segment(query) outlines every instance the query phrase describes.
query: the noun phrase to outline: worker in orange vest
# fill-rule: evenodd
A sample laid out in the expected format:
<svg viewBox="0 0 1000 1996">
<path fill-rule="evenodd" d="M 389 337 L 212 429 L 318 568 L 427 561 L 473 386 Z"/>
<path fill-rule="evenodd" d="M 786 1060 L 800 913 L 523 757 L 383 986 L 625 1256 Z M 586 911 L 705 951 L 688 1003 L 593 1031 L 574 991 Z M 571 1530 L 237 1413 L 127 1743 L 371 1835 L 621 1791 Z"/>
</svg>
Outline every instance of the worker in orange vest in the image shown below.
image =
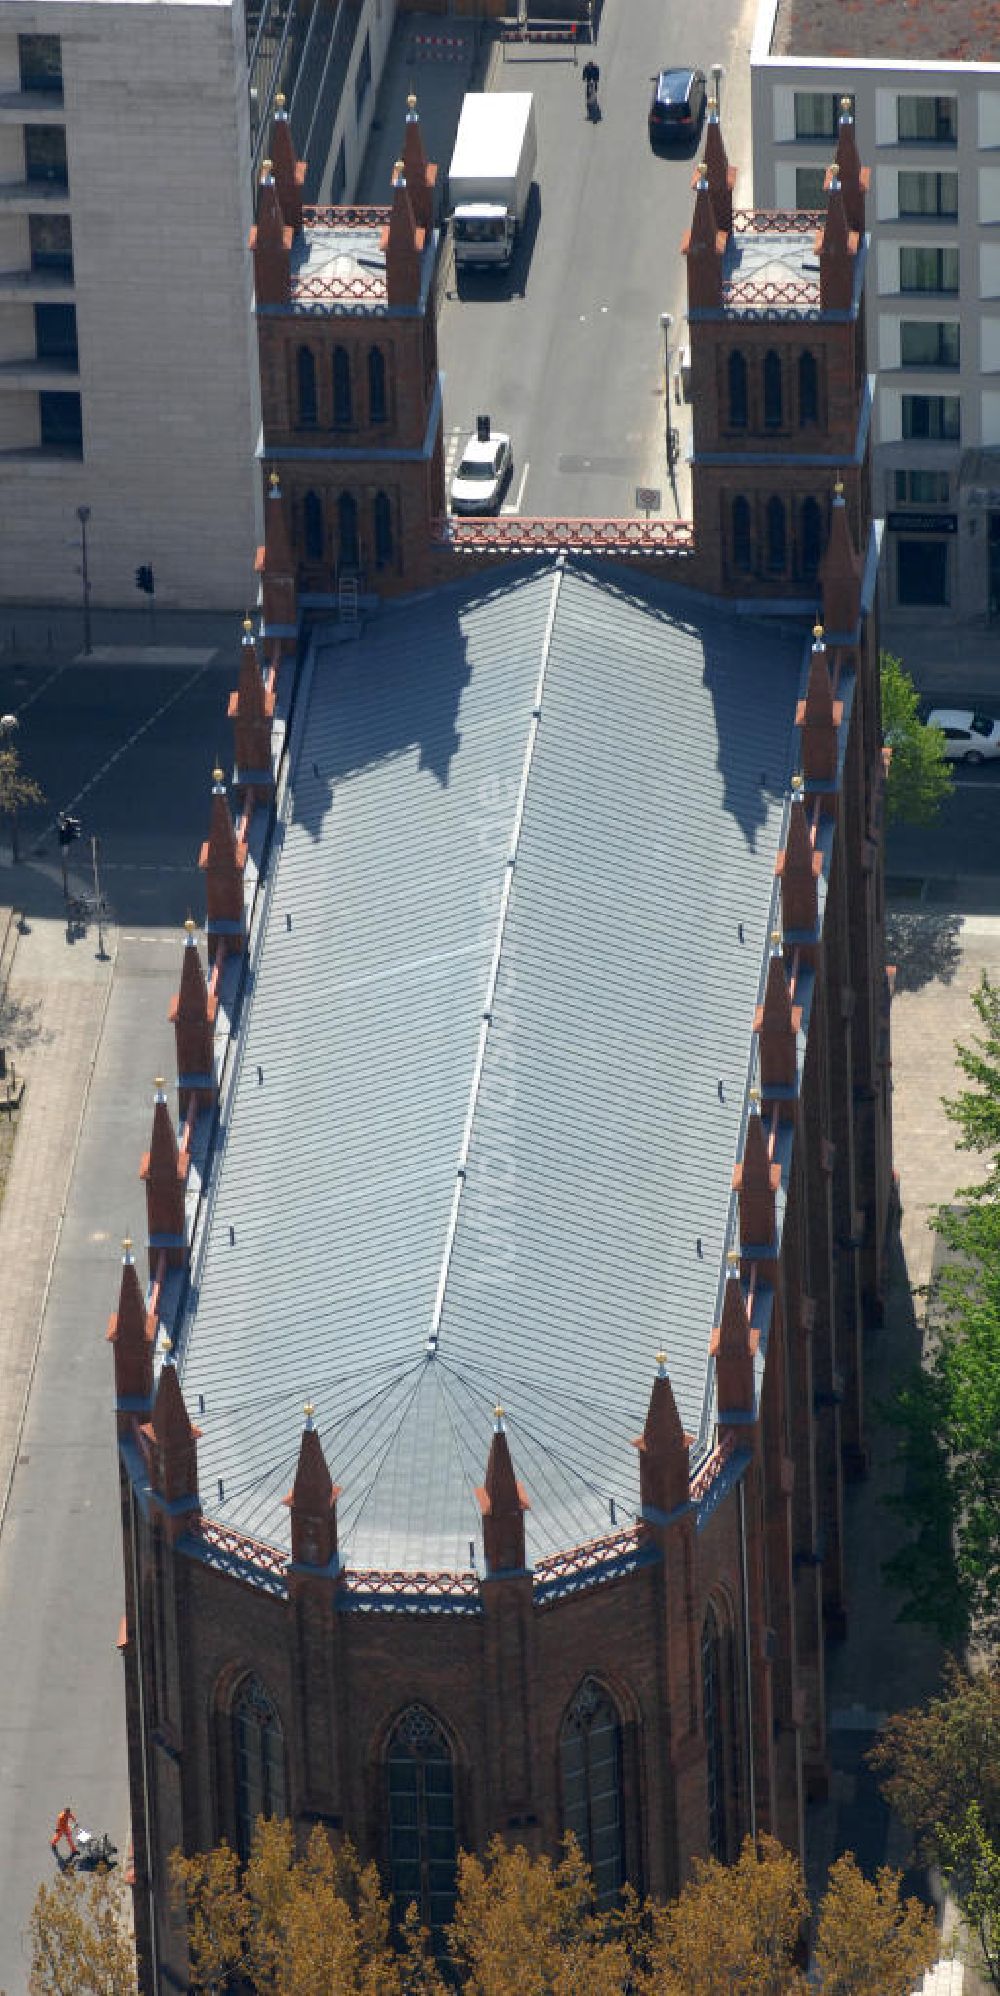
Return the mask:
<svg viewBox="0 0 1000 1996">
<path fill-rule="evenodd" d="M 50 1840 L 52 1848 L 62 1866 L 77 1854 L 77 1846 L 73 1836 L 73 1831 L 79 1824 L 69 1805 L 66 1805 L 58 1815 L 53 1836 Z M 68 1846 L 68 1855 L 66 1859 L 61 1856 L 58 1846 L 64 1838 Z"/>
</svg>

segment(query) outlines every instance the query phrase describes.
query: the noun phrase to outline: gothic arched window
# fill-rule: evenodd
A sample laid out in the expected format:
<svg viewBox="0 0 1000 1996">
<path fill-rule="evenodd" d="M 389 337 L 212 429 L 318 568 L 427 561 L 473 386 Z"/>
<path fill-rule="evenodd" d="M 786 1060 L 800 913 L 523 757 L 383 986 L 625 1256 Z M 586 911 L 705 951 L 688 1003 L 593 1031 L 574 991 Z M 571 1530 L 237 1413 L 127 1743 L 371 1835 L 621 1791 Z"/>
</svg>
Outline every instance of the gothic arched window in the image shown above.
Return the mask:
<svg viewBox="0 0 1000 1996">
<path fill-rule="evenodd" d="M 752 565 L 751 522 L 751 509 L 748 501 L 744 496 L 739 496 L 732 501 L 731 516 L 732 558 L 734 567 L 740 570 L 749 571 Z"/>
<path fill-rule="evenodd" d="M 592 1870 L 597 1905 L 604 1908 L 615 1903 L 625 1879 L 622 1771 L 622 1738 L 619 1714 L 604 1688 L 592 1678 L 584 1679 L 565 1715 L 560 1736 L 563 1818 L 564 1830 L 572 1832 Z"/>
<path fill-rule="evenodd" d="M 357 511 L 356 501 L 350 493 L 342 492 L 338 500 L 338 527 L 339 559 L 341 566 L 347 569 L 356 569 L 359 564 L 359 553 Z"/>
<path fill-rule="evenodd" d="M 280 1721 L 273 1703 L 260 1680 L 252 1676 L 241 1680 L 231 1705 L 237 1843 L 240 1855 L 244 1860 L 248 1857 L 255 1827 L 259 1816 L 282 1818 L 287 1815 L 284 1741 Z"/>
<path fill-rule="evenodd" d="M 315 425 L 317 418 L 316 372 L 314 356 L 308 346 L 303 345 L 298 348 L 296 357 L 298 420 L 300 425 Z"/>
<path fill-rule="evenodd" d="M 800 356 L 798 364 L 798 384 L 799 418 L 800 426 L 815 425 L 819 420 L 819 391 L 818 368 L 815 356 L 809 351 L 805 351 Z"/>
<path fill-rule="evenodd" d="M 401 1923 L 410 1904 L 415 1903 L 422 1924 L 429 1928 L 437 1952 L 445 1945 L 444 1930 L 454 1915 L 457 1856 L 452 1752 L 442 1728 L 425 1708 L 415 1703 L 399 1717 L 390 1735 L 386 1755 L 388 1807 L 390 1889 L 396 1921 Z"/>
<path fill-rule="evenodd" d="M 324 548 L 323 515 L 321 499 L 315 491 L 311 490 L 305 494 L 303 505 L 305 554 L 309 560 L 322 560 Z"/>
<path fill-rule="evenodd" d="M 769 571 L 775 574 L 783 573 L 786 567 L 787 552 L 786 515 L 785 503 L 780 497 L 774 496 L 767 503 L 766 524 L 767 565 Z"/>
<path fill-rule="evenodd" d="M 729 428 L 746 428 L 748 421 L 748 377 L 746 359 L 739 350 L 734 350 L 729 356 L 728 369 Z"/>
<path fill-rule="evenodd" d="M 383 491 L 378 491 L 375 496 L 373 504 L 373 524 L 376 566 L 383 567 L 391 562 L 393 554 L 393 539 L 391 505 L 388 495 Z"/>
<path fill-rule="evenodd" d="M 701 1639 L 701 1661 L 705 1735 L 709 1846 L 710 1854 L 723 1863 L 728 1862 L 729 1848 L 726 1796 L 726 1732 L 724 1702 L 722 1646 L 718 1619 L 714 1608 L 710 1603 L 704 1618 Z"/>
<path fill-rule="evenodd" d="M 333 351 L 332 368 L 333 402 L 333 420 L 335 425 L 349 425 L 352 420 L 352 400 L 351 365 L 349 352 L 343 346 L 336 346 Z"/>
<path fill-rule="evenodd" d="M 763 366 L 763 410 L 765 427 L 778 429 L 783 423 L 783 392 L 781 356 L 775 349 L 769 349 L 765 355 Z"/>
<path fill-rule="evenodd" d="M 808 578 L 816 577 L 819 568 L 822 544 L 822 517 L 820 505 L 815 498 L 807 497 L 803 502 L 801 516 L 801 546 L 803 575 Z"/>
<path fill-rule="evenodd" d="M 387 416 L 386 372 L 384 356 L 380 348 L 374 346 L 369 349 L 368 360 L 368 384 L 369 418 L 372 423 L 380 423 L 385 421 Z"/>
</svg>

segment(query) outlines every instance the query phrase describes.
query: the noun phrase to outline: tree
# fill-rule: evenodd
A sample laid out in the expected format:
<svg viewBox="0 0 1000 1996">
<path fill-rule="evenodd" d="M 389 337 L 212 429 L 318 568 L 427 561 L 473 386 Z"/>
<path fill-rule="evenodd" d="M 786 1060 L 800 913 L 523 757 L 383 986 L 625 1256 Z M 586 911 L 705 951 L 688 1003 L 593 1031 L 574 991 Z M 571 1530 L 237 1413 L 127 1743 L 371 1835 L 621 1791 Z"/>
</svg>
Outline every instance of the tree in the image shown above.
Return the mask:
<svg viewBox="0 0 1000 1996">
<path fill-rule="evenodd" d="M 498 1836 L 491 1841 L 484 1860 L 463 1853 L 459 1862 L 459 1887 L 455 1918 L 448 1935 L 452 1958 L 459 1971 L 459 1987 L 470 1996 L 575 1996 L 584 1989 L 591 1996 L 620 1996 L 629 1970 L 628 1947 L 594 1910 L 592 1876 L 573 1836 L 566 1837 L 563 1859 L 555 1866 L 547 1856 L 532 1858 L 521 1845 L 511 1851 Z"/>
<path fill-rule="evenodd" d="M 920 719 L 918 694 L 900 659 L 883 650 L 880 654 L 880 670 L 883 738 L 891 752 L 886 798 L 887 823 L 902 822 L 923 826 L 933 821 L 953 790 L 953 774 L 944 753 L 944 737 L 940 728 L 924 726 Z"/>
<path fill-rule="evenodd" d="M 34 780 L 21 771 L 19 752 L 9 742 L 0 749 L 0 815 L 9 822 L 12 860 L 16 863 L 19 859 L 18 832 L 18 814 L 27 807 L 44 801 L 42 789 Z"/>
<path fill-rule="evenodd" d="M 901 1433 L 902 1494 L 890 1500 L 915 1534 L 887 1563 L 885 1575 L 907 1595 L 902 1618 L 927 1622 L 948 1643 L 961 1643 L 975 1627 L 978 1637 L 989 1639 L 1000 1633 L 1000 991 L 984 972 L 972 1001 L 983 1030 L 955 1048 L 958 1065 L 970 1085 L 944 1104 L 961 1147 L 986 1159 L 985 1177 L 957 1194 L 962 1203 L 939 1209 L 933 1224 L 948 1252 L 931 1289 L 932 1346 L 924 1368 L 905 1384 L 889 1416 Z"/>
<path fill-rule="evenodd" d="M 126 1908 L 126 1890 L 120 1872 L 101 1869 L 89 1875 L 67 1872 L 51 1884 L 39 1887 L 30 1921 L 31 1964 L 28 1996 L 137 1996 L 137 1980 L 134 1949 Z"/>
<path fill-rule="evenodd" d="M 735 1866 L 726 1866 L 713 1859 L 695 1861 L 692 1878 L 675 1901 L 654 1913 L 653 1974 L 648 1988 L 658 1996 L 796 1996 L 810 1986 L 798 1965 L 809 1907 L 800 1861 L 771 1837 L 747 1838 Z"/>
<path fill-rule="evenodd" d="M 938 1959 L 938 1938 L 934 1913 L 915 1899 L 901 1900 L 899 1874 L 883 1866 L 873 1882 L 864 1877 L 851 1854 L 846 1854 L 834 1864 L 820 1909 L 814 1957 L 822 1996 L 909 1996 L 923 1972 Z"/>
<path fill-rule="evenodd" d="M 977 1934 L 994 1987 L 1000 1988 L 1000 1671 L 967 1672 L 951 1659 L 946 1663 L 943 1690 L 924 1704 L 893 1716 L 868 1757 L 882 1779 L 883 1794 L 914 1835 L 922 1860 L 939 1865 L 968 1926 Z"/>
<path fill-rule="evenodd" d="M 973 1800 L 967 1806 L 960 1821 L 941 1837 L 944 1876 L 960 1907 L 968 1926 L 977 1936 L 986 1968 L 994 1988 L 1000 1990 L 1000 1848 L 987 1830 L 979 1804 Z"/>
<path fill-rule="evenodd" d="M 296 1858 L 291 1823 L 259 1818 L 245 1871 L 227 1845 L 188 1858 L 175 1851 L 170 1861 L 173 1899 L 187 1911 L 192 1990 L 214 1993 L 225 1988 L 230 1977 L 244 1977 L 261 1996 L 301 1996 L 314 1990 L 336 1991 L 338 1996 L 403 1996 L 404 1990 L 444 1996 L 443 1988 L 426 1958 L 425 1938 L 411 1919 L 400 1951 L 392 1940 L 389 1908 L 374 1864 L 362 1865 L 349 1843 L 335 1852 L 322 1826 L 314 1826 L 304 1856 Z"/>
<path fill-rule="evenodd" d="M 879 1777 L 886 1800 L 914 1836 L 920 1857 L 927 1863 L 942 1863 L 941 1832 L 960 1825 L 971 1803 L 979 1805 L 988 1835 L 1000 1841 L 1000 1672 L 968 1673 L 950 1658 L 945 1663 L 943 1689 L 931 1699 L 891 1717 L 868 1757 Z"/>
</svg>

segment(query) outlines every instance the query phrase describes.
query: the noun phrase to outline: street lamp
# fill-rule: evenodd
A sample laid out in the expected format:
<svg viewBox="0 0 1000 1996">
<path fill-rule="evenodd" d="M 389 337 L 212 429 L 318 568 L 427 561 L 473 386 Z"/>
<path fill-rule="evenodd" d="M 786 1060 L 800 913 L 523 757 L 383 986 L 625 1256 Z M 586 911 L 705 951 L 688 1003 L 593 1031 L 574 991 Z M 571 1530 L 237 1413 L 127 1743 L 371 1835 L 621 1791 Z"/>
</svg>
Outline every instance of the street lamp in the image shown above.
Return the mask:
<svg viewBox="0 0 1000 1996">
<path fill-rule="evenodd" d="M 660 325 L 663 333 L 664 343 L 664 372 L 666 405 L 669 419 L 670 393 L 670 338 L 673 322 L 673 317 L 671 313 L 665 311 L 660 314 Z"/>
<path fill-rule="evenodd" d="M 87 526 L 91 512 L 89 506 L 80 504 L 76 510 L 81 532 L 81 561 L 82 595 L 84 630 L 84 655 L 89 656 L 92 652 L 91 629 L 90 584 L 88 567 Z"/>
<path fill-rule="evenodd" d="M 721 100 L 722 84 L 725 73 L 724 65 L 714 62 L 711 66 L 712 86 L 712 94 L 714 99 L 717 116 L 721 118 Z"/>
</svg>

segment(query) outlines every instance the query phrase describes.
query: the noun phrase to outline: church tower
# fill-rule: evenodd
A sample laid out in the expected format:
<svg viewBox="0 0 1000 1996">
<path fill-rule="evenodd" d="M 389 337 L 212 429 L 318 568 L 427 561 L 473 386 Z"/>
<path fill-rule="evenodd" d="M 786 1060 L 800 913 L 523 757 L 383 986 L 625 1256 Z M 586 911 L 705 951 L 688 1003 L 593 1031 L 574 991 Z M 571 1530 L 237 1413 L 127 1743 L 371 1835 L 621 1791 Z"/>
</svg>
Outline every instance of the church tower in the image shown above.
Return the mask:
<svg viewBox="0 0 1000 1996">
<path fill-rule="evenodd" d="M 701 586 L 722 596 L 819 602 L 820 565 L 830 535 L 832 498 L 839 482 L 855 547 L 867 548 L 870 511 L 870 389 L 865 369 L 863 309 L 865 262 L 864 204 L 870 174 L 859 165 L 849 100 L 843 100 L 836 159 L 826 176 L 826 212 L 737 211 L 732 204 L 736 173 L 728 164 L 715 105 L 709 106 L 703 161 L 694 174 L 694 218 L 682 245 L 687 264 L 693 413 L 692 493 Z"/>
<path fill-rule="evenodd" d="M 271 134 L 271 157 L 262 168 L 256 224 L 251 232 L 261 376 L 264 471 L 277 478 L 294 581 L 300 593 L 330 599 L 345 583 L 384 593 L 415 589 L 430 580 L 432 526 L 445 512 L 442 413 L 433 289 L 436 167 L 425 159 L 415 97 L 410 97 L 402 156 L 394 171 L 390 207 L 309 207 L 301 201 L 306 166 L 295 157 L 285 105 L 279 97 Z"/>
</svg>

